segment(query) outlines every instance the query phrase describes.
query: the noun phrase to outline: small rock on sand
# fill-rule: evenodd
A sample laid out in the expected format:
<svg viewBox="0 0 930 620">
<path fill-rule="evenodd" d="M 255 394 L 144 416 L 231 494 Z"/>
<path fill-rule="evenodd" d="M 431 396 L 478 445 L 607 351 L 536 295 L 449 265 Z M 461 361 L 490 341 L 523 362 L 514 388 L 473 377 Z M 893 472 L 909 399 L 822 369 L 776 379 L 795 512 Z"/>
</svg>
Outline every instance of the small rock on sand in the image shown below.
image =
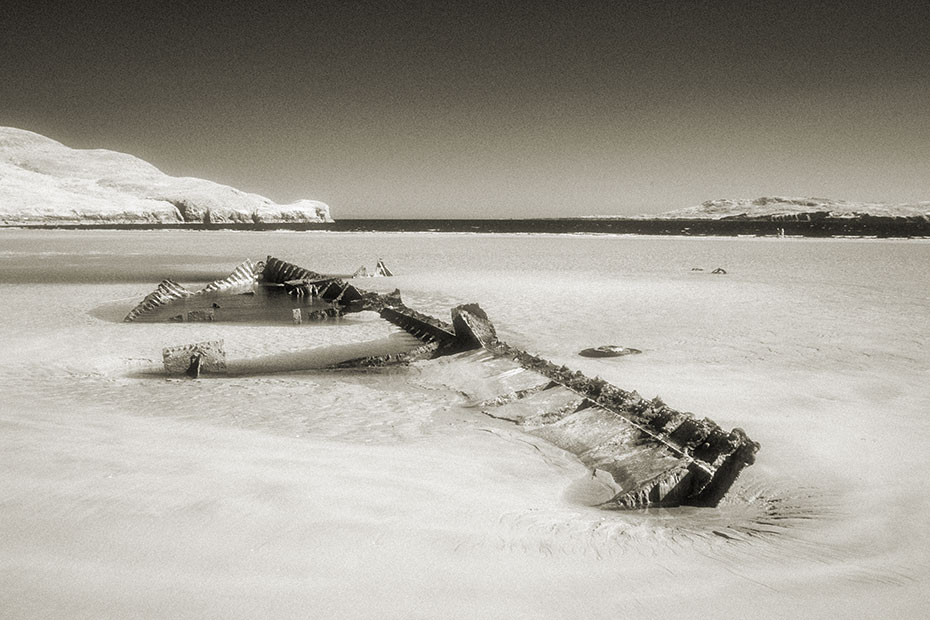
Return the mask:
<svg viewBox="0 0 930 620">
<path fill-rule="evenodd" d="M 643 352 L 637 349 L 617 346 L 615 345 L 606 345 L 598 347 L 585 349 L 579 352 L 579 356 L 590 357 L 616 357 L 634 354 L 639 354 Z"/>
</svg>

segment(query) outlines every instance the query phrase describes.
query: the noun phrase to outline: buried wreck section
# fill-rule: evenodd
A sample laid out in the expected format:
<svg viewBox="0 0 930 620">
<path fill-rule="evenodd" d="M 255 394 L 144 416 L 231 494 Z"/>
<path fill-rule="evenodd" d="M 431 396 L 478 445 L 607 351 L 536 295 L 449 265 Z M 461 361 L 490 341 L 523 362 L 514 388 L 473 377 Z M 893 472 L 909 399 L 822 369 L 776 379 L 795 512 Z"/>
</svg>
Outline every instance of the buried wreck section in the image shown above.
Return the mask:
<svg viewBox="0 0 930 620">
<path fill-rule="evenodd" d="M 539 376 L 541 380 L 537 385 L 478 403 L 484 413 L 519 424 L 526 432 L 540 437 L 574 454 L 595 473 L 599 470 L 609 473 L 616 486 L 614 496 L 604 503 L 605 507 L 627 508 L 682 505 L 717 506 L 745 466 L 752 464 L 760 446 L 738 428 L 728 432 L 709 419 L 697 419 L 691 414 L 671 409 L 659 399 L 647 400 L 598 378 L 591 378 L 528 353 L 499 340 L 487 316 L 477 306 L 462 306 L 453 310 L 454 324 L 496 357 L 511 363 L 515 369 Z"/>
<path fill-rule="evenodd" d="M 593 472 L 610 474 L 612 496 L 601 507 L 623 509 L 678 505 L 717 506 L 745 467 L 752 464 L 760 447 L 739 428 L 727 432 L 712 421 L 670 408 L 659 399 L 648 400 L 598 378 L 593 379 L 501 342 L 489 318 L 476 303 L 457 307 L 451 310 L 451 324 L 405 306 L 398 290 L 386 295 L 365 291 L 337 277 L 317 273 L 269 256 L 264 263 L 244 262 L 229 276 L 192 293 L 167 279 L 126 316 L 126 320 L 216 320 L 223 305 L 245 308 L 248 304 L 226 304 L 229 298 L 248 296 L 252 305 L 294 304 L 287 316 L 296 322 L 299 314 L 318 320 L 366 310 L 378 312 L 381 317 L 415 337 L 423 344 L 407 352 L 357 358 L 333 364 L 333 368 L 361 368 L 402 364 L 478 350 L 492 387 L 491 393 L 472 403 L 486 415 L 518 425 L 522 430 L 572 453 Z M 163 354 L 168 374 L 223 372 L 222 342 L 167 348 Z M 200 297 L 199 305 L 190 305 Z"/>
</svg>

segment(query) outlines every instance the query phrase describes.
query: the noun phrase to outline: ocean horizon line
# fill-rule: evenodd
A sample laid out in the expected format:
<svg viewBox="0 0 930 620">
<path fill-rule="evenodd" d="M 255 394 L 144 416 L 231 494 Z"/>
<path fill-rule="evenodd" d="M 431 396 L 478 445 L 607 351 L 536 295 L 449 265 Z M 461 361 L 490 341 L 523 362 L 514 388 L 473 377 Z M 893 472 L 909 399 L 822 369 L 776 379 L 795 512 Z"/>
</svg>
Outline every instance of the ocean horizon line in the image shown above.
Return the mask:
<svg viewBox="0 0 930 620">
<path fill-rule="evenodd" d="M 65 221 L 3 223 L 0 228 L 39 230 L 214 230 L 269 231 L 277 230 L 347 232 L 410 232 L 572 234 L 693 236 L 758 236 L 919 238 L 930 237 L 930 220 L 922 218 L 887 217 L 870 216 L 858 218 L 826 218 L 789 220 L 754 218 L 711 219 L 596 217 L 532 218 L 344 218 L 330 222 L 183 222 L 174 223 L 154 222 L 87 222 Z"/>
</svg>

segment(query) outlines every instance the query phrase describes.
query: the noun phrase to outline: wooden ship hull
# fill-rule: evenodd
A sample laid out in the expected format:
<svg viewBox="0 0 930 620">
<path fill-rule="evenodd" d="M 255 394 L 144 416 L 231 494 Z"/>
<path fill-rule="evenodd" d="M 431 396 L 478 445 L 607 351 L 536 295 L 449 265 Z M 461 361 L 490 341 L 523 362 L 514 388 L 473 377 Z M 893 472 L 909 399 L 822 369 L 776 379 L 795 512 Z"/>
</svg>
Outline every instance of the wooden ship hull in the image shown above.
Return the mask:
<svg viewBox="0 0 930 620">
<path fill-rule="evenodd" d="M 293 304 L 291 318 L 295 321 L 304 308 L 316 308 L 317 320 L 365 310 L 378 312 L 381 317 L 417 338 L 421 345 L 403 353 L 350 359 L 334 365 L 338 368 L 378 367 L 460 354 L 479 361 L 488 374 L 480 390 L 470 394 L 471 405 L 490 417 L 507 421 L 571 453 L 603 481 L 605 473 L 615 493 L 601 506 L 622 509 L 684 505 L 717 506 L 744 468 L 753 463 L 760 446 L 738 428 L 727 432 L 712 421 L 670 408 L 659 399 L 648 400 L 609 383 L 557 365 L 501 341 L 486 314 L 475 304 L 459 306 L 451 310 L 451 324 L 405 306 L 398 291 L 388 295 L 366 292 L 340 279 L 313 272 L 269 256 L 263 264 L 243 263 L 229 276 L 193 293 L 167 280 L 126 316 L 127 320 L 198 320 L 214 309 L 213 320 L 228 298 L 247 295 L 258 308 L 281 303 L 281 298 Z M 200 372 L 221 372 L 225 365 L 222 343 L 215 342 L 164 349 L 166 372 L 199 376 Z M 191 306 L 192 301 L 205 305 L 209 300 L 211 308 Z"/>
</svg>

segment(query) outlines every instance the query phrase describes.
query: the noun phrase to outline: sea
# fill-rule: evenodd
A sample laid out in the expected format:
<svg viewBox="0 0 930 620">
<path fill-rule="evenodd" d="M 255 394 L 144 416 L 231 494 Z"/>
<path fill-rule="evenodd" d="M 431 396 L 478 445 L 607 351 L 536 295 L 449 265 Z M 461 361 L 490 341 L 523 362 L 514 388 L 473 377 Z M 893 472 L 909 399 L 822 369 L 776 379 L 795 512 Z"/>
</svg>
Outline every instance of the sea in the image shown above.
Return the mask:
<svg viewBox="0 0 930 620">
<path fill-rule="evenodd" d="M 412 232 L 176 231 L 45 231 L 0 229 L 0 549 L 0 617 L 14 619 L 89 618 L 528 618 L 925 618 L 930 603 L 930 349 L 930 240 L 891 240 Z M 481 364 L 462 356 L 374 370 L 329 370 L 325 361 L 353 347 L 407 346 L 407 336 L 369 311 L 324 322 L 124 323 L 123 316 L 165 277 L 193 288 L 226 275 L 244 259 L 263 260 L 268 254 L 323 273 L 349 274 L 382 258 L 395 276 L 351 280 L 361 288 L 386 293 L 398 288 L 408 306 L 446 320 L 453 305 L 477 302 L 508 343 L 723 425 L 743 428 L 762 448 L 719 507 L 610 511 L 592 505 L 592 475 L 575 456 L 471 407 L 468 395 L 482 386 Z M 166 377 L 161 369 L 163 347 L 219 339 L 242 372 L 196 379 Z M 583 348 L 609 344 L 640 349 L 643 354 L 612 358 L 580 358 Z"/>
</svg>

